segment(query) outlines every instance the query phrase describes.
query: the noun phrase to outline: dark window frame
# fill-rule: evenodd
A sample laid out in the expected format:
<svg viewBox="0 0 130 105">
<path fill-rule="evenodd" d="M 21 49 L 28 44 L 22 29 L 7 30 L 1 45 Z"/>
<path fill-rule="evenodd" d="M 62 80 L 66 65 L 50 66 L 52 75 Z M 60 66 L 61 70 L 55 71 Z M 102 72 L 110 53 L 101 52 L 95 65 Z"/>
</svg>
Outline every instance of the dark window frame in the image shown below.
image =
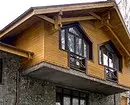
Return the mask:
<svg viewBox="0 0 130 105">
<path fill-rule="evenodd" d="M 59 32 L 59 49 L 67 52 L 68 54 L 68 66 L 71 68 L 70 62 L 70 58 L 72 55 L 76 56 L 80 58 L 80 57 L 83 58 L 83 62 L 84 60 L 83 64 L 84 64 L 83 66 L 85 67 L 83 71 L 83 68 L 79 69 L 75 67 L 71 69 L 79 70 L 80 71 L 86 72 L 87 65 L 86 64 L 87 60 L 89 60 L 93 62 L 93 43 L 88 36 L 84 31 L 80 25 L 79 23 L 71 23 L 73 24 L 68 24 L 63 26 Z M 68 35 L 69 33 L 72 37 L 73 36 L 74 43 L 73 48 L 74 46 L 73 50 L 74 52 L 69 51 L 68 44 Z M 80 54 L 79 52 L 79 56 L 76 51 L 78 51 L 75 49 L 77 49 L 75 45 L 76 45 L 76 40 L 81 40 L 81 49 L 82 49 Z M 69 31 L 70 28 L 73 28 L 78 30 L 74 30 L 79 34 L 77 35 L 70 32 Z M 62 44 L 61 38 L 62 39 L 61 37 L 65 38 L 63 42 Z M 64 34 L 61 34 L 63 30 L 64 32 L 65 30 Z M 86 57 L 83 56 L 85 56 L 85 52 L 86 53 Z M 66 45 L 65 46 L 65 47 L 62 46 Z M 86 48 L 86 52 L 85 51 Z M 61 36 L 62 35 L 64 36 Z"/>
<path fill-rule="evenodd" d="M 82 39 L 86 44 L 88 48 L 89 46 L 88 50 L 89 49 L 87 53 L 90 54 L 86 56 L 90 56 L 86 59 L 92 61 L 93 61 L 93 57 L 94 59 L 93 54 L 93 43 L 91 39 L 89 37 L 84 30 L 80 25 L 80 24 L 76 22 L 76 23 L 69 24 L 63 25 L 64 26 L 60 29 L 59 34 L 59 49 L 67 52 L 70 52 L 68 48 L 67 47 L 66 45 L 64 50 L 63 48 L 62 50 L 62 47 L 61 44 L 62 46 L 61 41 L 61 33 L 62 29 L 68 29 L 66 28 L 76 27 L 81 34 L 82 35 Z M 65 30 L 65 35 L 66 33 L 65 38 L 65 43 L 68 43 L 67 38 L 67 34 Z"/>
<path fill-rule="evenodd" d="M 113 82 L 118 82 L 118 72 L 122 72 L 122 67 L 123 69 L 122 65 L 123 67 L 122 61 L 122 57 L 118 50 L 117 49 L 112 42 L 113 41 L 108 41 L 103 43 L 102 43 L 98 45 L 98 64 L 104 66 L 104 70 L 106 79 Z M 101 53 L 103 52 L 100 52 L 100 48 L 105 45 L 107 45 L 108 43 L 113 50 L 114 50 L 114 55 L 117 55 L 115 56 L 117 57 L 114 56 L 114 60 L 112 61 L 114 61 L 113 66 L 114 67 L 110 67 L 109 62 L 110 53 L 108 50 L 107 54 L 109 54 L 108 59 L 108 65 L 104 65 L 103 62 L 103 53 L 102 55 L 100 58 L 100 53 Z M 118 63 L 117 62 L 116 60 L 120 60 L 118 61 L 119 63 L 119 65 L 115 65 Z M 115 67 L 120 67 L 118 69 Z M 101 60 L 99 59 L 101 58 Z M 99 62 L 101 61 L 101 63 Z M 115 62 L 116 64 L 114 64 Z M 116 59 L 115 58 L 116 58 L 118 58 Z"/>
<path fill-rule="evenodd" d="M 76 99 L 74 98 L 78 99 L 78 105 L 80 105 L 80 101 L 83 100 L 84 100 L 86 104 L 84 105 L 88 105 L 88 97 L 89 99 L 88 95 L 90 95 L 88 93 L 77 90 L 67 89 L 69 88 L 56 87 L 56 96 L 56 102 L 60 102 L 61 105 L 64 105 L 64 97 L 69 97 L 70 99 L 70 105 L 73 105 L 73 99 Z M 69 92 L 70 93 L 65 93 L 65 90 L 68 90 Z M 57 90 L 60 89 L 61 91 L 62 92 L 58 92 Z M 84 97 L 80 95 L 82 94 L 86 95 Z M 77 93 L 77 95 L 73 95 L 76 93 Z M 60 100 L 57 98 L 60 97 Z"/>
<path fill-rule="evenodd" d="M 98 64 L 104 66 L 108 67 L 110 66 L 108 66 L 101 64 L 100 63 L 100 55 L 99 50 L 100 52 L 100 47 L 107 44 L 110 44 L 111 46 L 114 50 L 116 54 L 116 55 L 119 59 L 119 70 L 116 71 L 122 72 L 123 65 L 122 64 L 122 57 L 118 50 L 117 49 L 112 42 L 112 41 L 109 40 L 109 41 L 102 43 L 98 45 Z M 103 58 L 101 59 L 102 61 L 103 64 Z M 111 69 L 115 69 L 117 68 L 113 68 Z M 109 61 L 108 62 L 109 64 Z M 112 67 L 110 67 L 110 68 L 111 68 Z"/>
</svg>

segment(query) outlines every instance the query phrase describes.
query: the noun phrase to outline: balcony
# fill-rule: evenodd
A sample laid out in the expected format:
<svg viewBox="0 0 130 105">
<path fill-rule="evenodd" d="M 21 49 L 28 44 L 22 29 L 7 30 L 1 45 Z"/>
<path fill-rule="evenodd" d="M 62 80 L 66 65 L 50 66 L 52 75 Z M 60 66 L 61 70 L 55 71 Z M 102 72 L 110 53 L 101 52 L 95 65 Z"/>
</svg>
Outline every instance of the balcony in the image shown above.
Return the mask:
<svg viewBox="0 0 130 105">
<path fill-rule="evenodd" d="M 64 68 L 51 64 L 44 62 L 41 63 L 36 65 L 28 69 L 23 72 L 24 75 L 27 75 L 31 77 L 39 79 L 44 80 L 50 81 L 56 84 L 56 86 L 60 86 L 59 85 L 80 89 L 82 89 L 88 91 L 96 92 L 108 95 L 114 94 L 127 91 L 129 90 L 128 88 L 121 86 L 114 82 L 108 81 L 103 80 L 88 76 L 86 70 L 87 72 L 87 65 L 86 68 L 84 68 L 85 64 L 83 67 L 81 66 L 83 72 L 76 70 L 72 69 Z M 72 62 L 70 63 L 73 68 L 78 60 L 78 62 L 82 62 L 85 60 L 80 58 L 80 60 L 79 61 L 79 57 L 70 55 L 71 59 L 75 59 L 71 61 L 75 61 L 72 63 Z M 112 75 L 114 75 L 114 72 L 109 69 L 106 68 L 107 72 L 108 70 L 107 75 L 108 75 L 107 78 L 111 79 L 116 78 Z M 78 67 L 80 67 L 79 65 Z M 73 66 L 72 65 L 73 63 Z"/>
<path fill-rule="evenodd" d="M 84 62 L 87 62 L 85 58 L 76 54 L 72 53 L 70 53 L 69 56 L 69 64 L 70 68 L 76 70 L 84 72 L 86 72 L 86 63 Z"/>
<path fill-rule="evenodd" d="M 113 82 L 117 82 L 118 81 L 117 70 L 113 68 L 107 67 L 105 67 L 106 75 L 106 79 Z"/>
</svg>

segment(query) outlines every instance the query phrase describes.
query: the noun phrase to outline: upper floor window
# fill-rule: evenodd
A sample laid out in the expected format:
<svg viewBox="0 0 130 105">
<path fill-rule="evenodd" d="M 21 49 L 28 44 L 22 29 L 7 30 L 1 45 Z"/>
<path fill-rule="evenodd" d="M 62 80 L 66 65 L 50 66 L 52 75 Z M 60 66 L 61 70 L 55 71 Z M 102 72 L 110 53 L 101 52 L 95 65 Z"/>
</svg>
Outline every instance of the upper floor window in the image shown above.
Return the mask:
<svg viewBox="0 0 130 105">
<path fill-rule="evenodd" d="M 105 43 L 100 46 L 99 51 L 99 64 L 104 65 L 106 68 L 107 77 L 110 79 L 117 80 L 117 71 L 121 71 L 122 69 L 122 58 L 120 54 L 111 41 L 109 41 Z"/>
<path fill-rule="evenodd" d="M 72 25 L 67 25 L 63 26 L 63 27 L 60 32 L 60 48 L 69 52 L 71 54 L 70 56 L 74 59 L 70 59 L 71 62 L 73 60 L 75 64 L 75 66 L 80 67 L 78 68 L 83 68 L 79 66 L 83 66 L 84 65 L 81 60 L 84 58 L 88 58 L 88 59 L 92 60 L 92 43 L 86 35 L 79 25 L 80 24 L 70 24 Z"/>
</svg>

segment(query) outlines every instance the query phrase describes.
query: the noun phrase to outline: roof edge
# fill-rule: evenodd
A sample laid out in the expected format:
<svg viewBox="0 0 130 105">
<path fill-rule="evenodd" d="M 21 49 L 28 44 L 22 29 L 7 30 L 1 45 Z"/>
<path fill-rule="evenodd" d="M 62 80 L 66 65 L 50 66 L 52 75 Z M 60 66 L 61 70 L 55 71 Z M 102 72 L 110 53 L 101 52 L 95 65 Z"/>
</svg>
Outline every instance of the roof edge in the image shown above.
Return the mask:
<svg viewBox="0 0 130 105">
<path fill-rule="evenodd" d="M 0 34 L 2 33 L 9 28 L 14 24 L 16 23 L 28 14 L 34 11 L 33 7 L 30 7 L 29 9 L 24 12 L 24 13 L 19 16 L 6 26 L 2 29 L 0 30 Z M 1 39 L 1 35 L 0 36 Z"/>
</svg>

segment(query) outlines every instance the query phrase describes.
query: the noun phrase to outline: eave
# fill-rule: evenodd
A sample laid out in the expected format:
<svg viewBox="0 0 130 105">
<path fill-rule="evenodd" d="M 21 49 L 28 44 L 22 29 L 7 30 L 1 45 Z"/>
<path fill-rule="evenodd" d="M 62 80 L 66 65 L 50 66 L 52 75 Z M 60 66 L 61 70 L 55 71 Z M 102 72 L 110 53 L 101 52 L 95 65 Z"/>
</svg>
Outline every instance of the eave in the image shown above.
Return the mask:
<svg viewBox="0 0 130 105">
<path fill-rule="evenodd" d="M 0 42 L 0 51 L 2 51 L 10 53 L 24 58 L 31 59 L 32 59 L 33 55 L 33 53 L 28 51 L 23 50 L 10 45 L 5 44 Z"/>
<path fill-rule="evenodd" d="M 114 24 L 110 21 L 113 27 L 110 27 L 111 29 L 108 28 L 111 34 L 113 34 L 113 38 L 116 43 L 117 46 L 118 44 L 122 47 L 119 48 L 124 50 L 123 51 L 129 58 L 130 56 L 130 36 L 127 29 L 123 19 L 118 9 L 118 8 L 114 2 L 110 2 L 106 1 L 104 2 L 99 2 L 74 4 L 63 5 L 53 6 L 35 7 L 31 8 L 28 10 L 22 15 L 11 23 L 0 32 L 0 38 L 1 40 L 5 39 L 9 39 L 11 37 L 16 37 L 19 33 L 23 31 L 29 27 L 33 24 L 40 21 L 46 21 L 54 25 L 54 26 L 57 30 L 59 26 L 62 27 L 62 24 L 69 22 L 74 22 L 88 20 L 97 20 L 101 22 L 102 21 L 102 17 L 96 14 L 100 14 L 99 10 L 100 11 L 104 11 L 105 14 L 108 11 L 114 11 L 116 12 L 111 14 L 116 14 L 116 16 L 119 20 L 117 24 L 116 24 Z M 121 24 L 119 28 L 119 30 L 122 30 L 122 32 L 117 32 L 119 31 L 115 28 L 118 23 L 119 24 Z M 81 15 L 83 14 L 78 12 L 81 11 L 86 14 L 85 15 Z M 115 21 L 118 19 L 113 18 L 111 18 L 111 20 Z M 76 13 L 74 17 L 73 15 L 74 11 Z M 123 35 L 119 35 L 122 33 L 123 33 Z"/>
</svg>

